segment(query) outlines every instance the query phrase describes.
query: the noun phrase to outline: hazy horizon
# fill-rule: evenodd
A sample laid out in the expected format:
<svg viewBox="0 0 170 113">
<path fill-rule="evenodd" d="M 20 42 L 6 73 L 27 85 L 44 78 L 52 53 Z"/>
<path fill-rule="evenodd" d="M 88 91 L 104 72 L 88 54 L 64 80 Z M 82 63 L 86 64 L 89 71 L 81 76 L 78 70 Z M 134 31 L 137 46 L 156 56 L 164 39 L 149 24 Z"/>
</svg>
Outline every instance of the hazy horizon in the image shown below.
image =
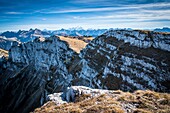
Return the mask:
<svg viewBox="0 0 170 113">
<path fill-rule="evenodd" d="M 81 26 L 76 26 L 74 27 L 63 28 L 53 29 L 49 29 L 43 28 L 45 29 L 37 28 L 33 28 L 23 29 L 9 30 L 0 30 L 0 33 L 7 32 L 5 31 L 14 32 L 19 32 L 17 31 L 22 30 L 29 31 L 31 29 L 36 30 L 34 29 L 38 29 L 42 31 L 47 30 L 48 31 L 52 31 L 64 29 L 66 30 L 75 29 Z M 105 29 L 109 29 L 107 30 L 112 29 L 126 29 L 139 30 L 137 29 L 142 30 L 151 30 L 158 29 L 169 28 L 170 29 L 169 27 L 163 26 L 165 27 L 161 27 L 157 28 L 159 27 L 155 28 L 146 29 L 142 28 L 144 29 L 140 28 L 86 28 L 80 27 L 84 30 L 92 30 Z"/>
</svg>

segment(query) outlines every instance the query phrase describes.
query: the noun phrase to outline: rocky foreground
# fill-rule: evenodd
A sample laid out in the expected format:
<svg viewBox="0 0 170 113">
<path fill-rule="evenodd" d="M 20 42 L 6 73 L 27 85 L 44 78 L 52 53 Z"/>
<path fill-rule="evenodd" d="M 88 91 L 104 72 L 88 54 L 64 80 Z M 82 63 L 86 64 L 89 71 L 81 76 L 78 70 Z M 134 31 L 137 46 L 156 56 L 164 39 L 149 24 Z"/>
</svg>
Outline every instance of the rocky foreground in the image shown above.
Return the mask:
<svg viewBox="0 0 170 113">
<path fill-rule="evenodd" d="M 159 93 L 152 91 L 148 90 L 142 91 L 144 90 L 138 90 L 132 93 L 127 92 L 123 92 L 119 90 L 114 90 L 116 91 L 110 90 L 92 89 L 87 87 L 79 86 L 73 86 L 66 90 L 67 91 L 63 93 L 56 93 L 49 95 L 50 101 L 46 103 L 40 108 L 34 109 L 36 110 L 32 113 L 169 113 L 170 111 L 170 94 L 164 93 Z"/>
</svg>

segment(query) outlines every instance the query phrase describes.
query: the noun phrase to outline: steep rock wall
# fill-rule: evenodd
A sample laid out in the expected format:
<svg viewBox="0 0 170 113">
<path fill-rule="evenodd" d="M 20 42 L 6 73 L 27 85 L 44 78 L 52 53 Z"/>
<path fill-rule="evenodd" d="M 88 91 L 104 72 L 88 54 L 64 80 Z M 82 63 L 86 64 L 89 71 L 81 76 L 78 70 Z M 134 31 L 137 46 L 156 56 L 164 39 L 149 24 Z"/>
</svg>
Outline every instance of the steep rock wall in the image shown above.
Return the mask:
<svg viewBox="0 0 170 113">
<path fill-rule="evenodd" d="M 69 85 L 72 79 L 72 75 L 68 73 L 67 69 L 71 61 L 76 54 L 75 52 L 68 47 L 68 44 L 60 40 L 54 36 L 46 39 L 38 38 L 32 42 L 27 43 L 19 45 L 14 45 L 9 52 L 9 58 L 6 64 L 3 65 L 3 70 L 1 70 L 2 74 L 0 78 L 0 112 L 7 113 L 17 113 L 19 112 L 26 113 L 43 104 L 47 99 L 47 95 L 51 93 L 60 91 L 64 89 Z"/>
<path fill-rule="evenodd" d="M 170 91 L 170 50 L 170 34 L 163 34 L 154 32 L 146 31 L 141 31 L 137 30 L 135 31 L 119 30 L 114 31 L 109 31 L 93 40 L 79 55 L 81 60 L 77 65 L 77 69 L 71 71 L 75 77 L 73 84 L 76 85 L 83 85 L 97 88 L 114 89 L 121 89 L 127 91 L 132 91 L 138 89 L 149 89 L 159 91 Z"/>
</svg>

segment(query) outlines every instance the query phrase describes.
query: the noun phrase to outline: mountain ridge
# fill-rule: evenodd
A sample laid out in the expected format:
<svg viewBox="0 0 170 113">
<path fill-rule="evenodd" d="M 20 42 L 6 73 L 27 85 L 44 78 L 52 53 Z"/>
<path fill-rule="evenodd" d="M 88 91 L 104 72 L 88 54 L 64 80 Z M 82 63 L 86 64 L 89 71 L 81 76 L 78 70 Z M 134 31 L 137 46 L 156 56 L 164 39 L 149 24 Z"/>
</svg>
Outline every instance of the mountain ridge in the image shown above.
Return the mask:
<svg viewBox="0 0 170 113">
<path fill-rule="evenodd" d="M 55 36 L 47 38 L 37 38 L 33 41 L 27 43 L 15 44 L 12 47 L 9 52 L 9 57 L 7 61 L 4 61 L 0 71 L 3 75 L 0 76 L 0 111 L 8 113 L 13 112 L 21 112 L 26 113 L 33 110 L 37 107 L 39 107 L 45 103 L 48 99 L 48 94 L 63 91 L 69 86 L 73 85 L 77 86 L 81 85 L 93 88 L 106 89 L 110 89 L 115 90 L 120 89 L 124 91 L 133 91 L 139 89 L 143 90 L 148 89 L 163 92 L 170 92 L 169 82 L 170 80 L 169 74 L 170 60 L 168 56 L 170 56 L 169 47 L 170 38 L 169 34 L 150 32 L 152 31 L 126 30 L 117 30 L 115 31 L 111 30 L 99 36 L 93 40 L 78 54 L 70 48 L 68 44 Z M 166 48 L 162 48 L 164 44 L 167 45 Z"/>
</svg>

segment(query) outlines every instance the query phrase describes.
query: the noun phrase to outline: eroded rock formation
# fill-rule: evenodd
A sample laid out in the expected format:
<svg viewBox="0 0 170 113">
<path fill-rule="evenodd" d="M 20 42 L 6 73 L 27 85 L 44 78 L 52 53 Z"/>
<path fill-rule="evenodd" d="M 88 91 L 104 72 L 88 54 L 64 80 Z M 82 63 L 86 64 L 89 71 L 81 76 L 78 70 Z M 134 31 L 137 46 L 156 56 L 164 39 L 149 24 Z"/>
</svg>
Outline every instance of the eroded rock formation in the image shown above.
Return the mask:
<svg viewBox="0 0 170 113">
<path fill-rule="evenodd" d="M 170 38 L 170 34 L 164 34 L 153 32 L 147 31 L 143 31 L 135 30 L 137 31 L 118 30 L 113 31 L 109 31 L 102 35 L 98 37 L 89 44 L 87 46 L 80 54 L 80 62 L 74 67 L 78 68 L 71 70 L 71 71 L 75 77 L 73 81 L 73 85 L 83 85 L 92 87 L 96 88 L 115 89 L 119 89 L 127 91 L 132 91 L 138 89 L 150 89 L 158 91 L 170 91 L 170 50 L 170 44 L 169 46 Z"/>
<path fill-rule="evenodd" d="M 4 113 L 19 112 L 26 113 L 43 104 L 47 99 L 47 94 L 48 94 L 60 91 L 70 84 L 70 82 L 72 79 L 72 75 L 68 73 L 67 69 L 69 64 L 76 54 L 75 52 L 68 47 L 68 44 L 60 40 L 54 36 L 49 38 L 43 39 L 37 39 L 33 42 L 29 42 L 24 44 L 18 45 L 14 45 L 11 49 L 9 53 L 9 57 L 7 62 L 2 66 L 1 71 L 2 73 L 0 79 L 0 111 Z"/>
<path fill-rule="evenodd" d="M 75 85 L 82 85 L 94 88 L 113 89 L 120 89 L 126 91 L 133 91 L 137 89 L 149 89 L 164 92 L 170 92 L 170 43 L 170 34 L 166 34 L 147 31 L 143 31 L 137 30 L 133 31 L 123 30 L 117 30 L 113 31 L 111 30 L 96 38 L 92 41 L 80 52 L 79 56 L 71 49 L 69 47 L 67 43 L 55 37 L 35 39 L 34 41 L 22 44 L 13 44 L 13 46 L 9 52 L 9 58 L 1 65 L 0 72 L 1 73 L 0 80 L 0 112 L 6 113 L 17 112 L 27 113 L 44 104 L 48 99 L 48 94 L 65 90 L 68 86 Z"/>
</svg>

